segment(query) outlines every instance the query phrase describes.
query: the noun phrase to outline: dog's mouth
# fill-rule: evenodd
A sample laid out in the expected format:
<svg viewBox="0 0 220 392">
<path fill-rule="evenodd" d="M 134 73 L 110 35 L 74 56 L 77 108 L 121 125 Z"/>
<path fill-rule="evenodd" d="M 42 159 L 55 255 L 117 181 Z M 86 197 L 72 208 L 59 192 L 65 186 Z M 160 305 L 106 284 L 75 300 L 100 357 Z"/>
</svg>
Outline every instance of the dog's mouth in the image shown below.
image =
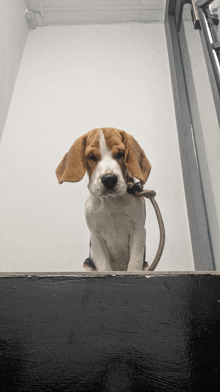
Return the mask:
<svg viewBox="0 0 220 392">
<path fill-rule="evenodd" d="M 117 195 L 118 194 L 114 191 L 116 190 L 110 189 L 112 190 L 107 190 L 103 192 L 102 196 L 104 197 L 113 196 L 113 197 Z"/>
<path fill-rule="evenodd" d="M 127 189 L 125 186 L 124 188 L 120 189 L 113 189 L 115 188 L 108 190 L 110 189 L 106 189 L 102 192 L 101 196 L 104 197 L 111 197 L 122 196 L 126 193 Z"/>
</svg>

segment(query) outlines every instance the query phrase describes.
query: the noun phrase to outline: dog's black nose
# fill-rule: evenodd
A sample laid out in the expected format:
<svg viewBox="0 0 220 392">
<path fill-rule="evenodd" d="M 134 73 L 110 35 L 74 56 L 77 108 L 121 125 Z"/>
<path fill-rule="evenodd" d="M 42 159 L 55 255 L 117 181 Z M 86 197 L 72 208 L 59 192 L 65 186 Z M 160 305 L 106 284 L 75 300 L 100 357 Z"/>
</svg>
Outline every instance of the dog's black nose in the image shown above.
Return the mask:
<svg viewBox="0 0 220 392">
<path fill-rule="evenodd" d="M 118 177 L 114 174 L 106 174 L 108 175 L 104 175 L 101 179 L 102 182 L 105 187 L 110 190 L 113 189 L 116 184 L 118 180 Z"/>
</svg>

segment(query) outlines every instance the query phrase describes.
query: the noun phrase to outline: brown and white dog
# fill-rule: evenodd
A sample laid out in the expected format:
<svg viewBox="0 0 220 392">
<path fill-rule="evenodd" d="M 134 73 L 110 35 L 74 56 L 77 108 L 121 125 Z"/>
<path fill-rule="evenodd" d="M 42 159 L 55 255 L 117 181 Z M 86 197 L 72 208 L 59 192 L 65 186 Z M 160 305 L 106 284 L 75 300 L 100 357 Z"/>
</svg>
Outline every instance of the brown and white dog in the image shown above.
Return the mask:
<svg viewBox="0 0 220 392">
<path fill-rule="evenodd" d="M 97 128 L 78 138 L 60 163 L 56 171 L 59 183 L 68 182 L 79 182 L 87 171 L 89 178 L 88 186 L 90 195 L 86 203 L 86 221 L 91 233 L 91 250 L 89 262 L 84 263 L 84 270 L 111 271 L 141 271 L 147 269 L 147 263 L 143 262 L 144 258 L 146 233 L 145 228 L 145 204 L 142 198 L 135 197 L 127 191 L 127 182 L 134 178 L 138 179 L 142 185 L 146 182 L 150 172 L 151 166 L 143 151 L 135 139 L 124 131 L 113 128 Z"/>
</svg>

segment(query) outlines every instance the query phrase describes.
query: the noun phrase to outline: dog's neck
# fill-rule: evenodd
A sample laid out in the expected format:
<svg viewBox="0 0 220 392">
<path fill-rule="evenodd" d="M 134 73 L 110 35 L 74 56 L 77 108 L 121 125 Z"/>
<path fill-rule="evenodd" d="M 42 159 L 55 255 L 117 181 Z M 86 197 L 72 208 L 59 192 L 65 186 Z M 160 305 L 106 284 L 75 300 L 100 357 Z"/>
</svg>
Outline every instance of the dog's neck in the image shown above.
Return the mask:
<svg viewBox="0 0 220 392">
<path fill-rule="evenodd" d="M 127 203 L 129 199 L 132 195 L 127 192 L 124 195 L 110 196 L 105 197 L 101 196 L 96 196 L 91 194 L 90 197 L 95 201 L 97 206 L 99 205 L 101 209 L 103 207 L 108 210 L 112 208 L 114 206 L 119 205 L 117 206 L 123 205 Z"/>
</svg>

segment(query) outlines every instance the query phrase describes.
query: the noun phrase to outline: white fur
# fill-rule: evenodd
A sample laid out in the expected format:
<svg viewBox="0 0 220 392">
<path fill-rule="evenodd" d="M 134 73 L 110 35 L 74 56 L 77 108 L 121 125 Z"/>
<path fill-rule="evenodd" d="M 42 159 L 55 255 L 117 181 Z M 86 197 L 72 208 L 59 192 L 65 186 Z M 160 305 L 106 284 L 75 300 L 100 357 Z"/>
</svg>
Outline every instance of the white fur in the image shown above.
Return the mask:
<svg viewBox="0 0 220 392">
<path fill-rule="evenodd" d="M 100 145 L 101 159 L 92 175 L 88 186 L 91 193 L 86 204 L 86 218 L 88 226 L 91 232 L 91 257 L 98 271 L 109 271 L 113 270 L 120 271 L 142 271 L 143 267 L 143 260 L 146 234 L 145 229 L 145 209 L 144 202 L 141 198 L 137 198 L 132 195 L 127 193 L 127 187 L 117 160 L 112 158 L 111 152 L 108 149 L 105 140 L 104 133 L 100 131 L 99 143 Z M 102 175 L 113 173 L 117 175 L 118 181 L 113 192 L 107 191 L 101 181 Z"/>
</svg>

